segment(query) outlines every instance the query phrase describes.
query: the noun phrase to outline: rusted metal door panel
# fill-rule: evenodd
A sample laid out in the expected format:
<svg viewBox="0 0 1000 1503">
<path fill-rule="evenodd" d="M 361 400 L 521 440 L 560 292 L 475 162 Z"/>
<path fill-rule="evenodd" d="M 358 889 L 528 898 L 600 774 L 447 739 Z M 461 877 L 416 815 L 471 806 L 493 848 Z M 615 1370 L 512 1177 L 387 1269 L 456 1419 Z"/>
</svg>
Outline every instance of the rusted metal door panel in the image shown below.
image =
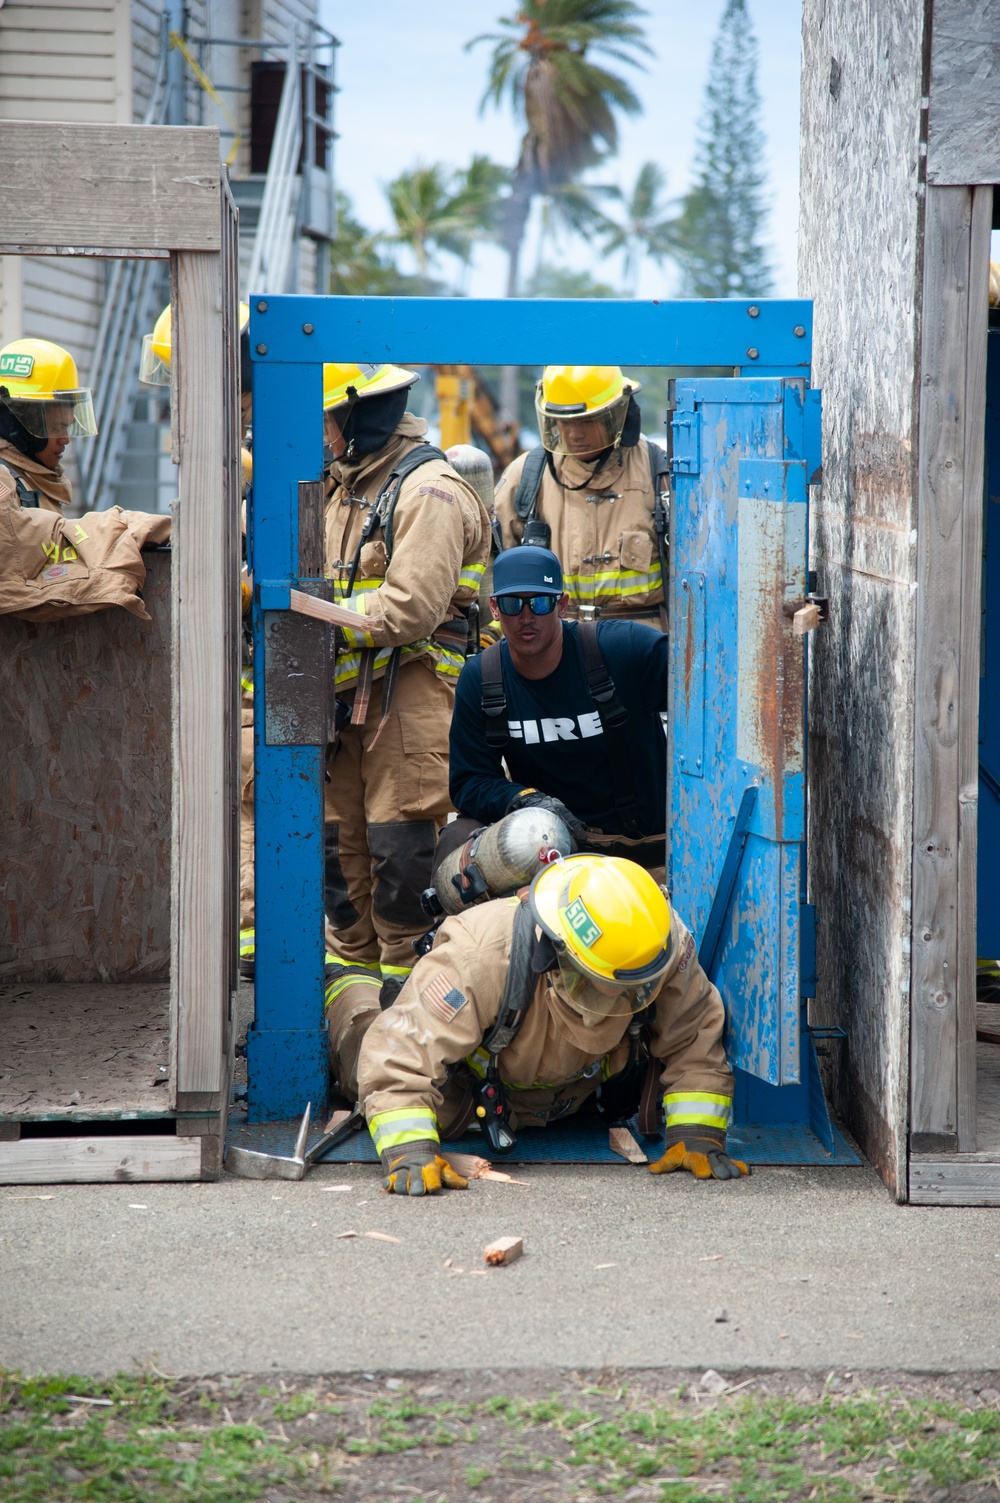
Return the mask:
<svg viewBox="0 0 1000 1503">
<path fill-rule="evenodd" d="M 756 379 L 677 381 L 673 419 L 675 466 L 672 553 L 669 879 L 674 903 L 698 939 L 704 963 L 727 1003 L 727 1047 L 731 1064 L 776 1086 L 799 1083 L 801 1058 L 800 907 L 804 900 L 805 781 L 805 639 L 793 632 L 792 617 L 807 595 L 807 479 L 816 459 L 806 454 L 806 413 L 812 406 L 801 380 Z"/>
</svg>

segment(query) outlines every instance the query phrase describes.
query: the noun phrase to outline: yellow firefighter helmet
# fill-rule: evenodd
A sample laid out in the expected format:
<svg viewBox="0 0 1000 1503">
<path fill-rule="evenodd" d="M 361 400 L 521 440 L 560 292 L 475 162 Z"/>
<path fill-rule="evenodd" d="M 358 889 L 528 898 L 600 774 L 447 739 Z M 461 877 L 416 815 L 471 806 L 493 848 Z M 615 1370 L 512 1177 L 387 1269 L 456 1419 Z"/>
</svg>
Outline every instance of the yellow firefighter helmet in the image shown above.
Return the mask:
<svg viewBox="0 0 1000 1503">
<path fill-rule="evenodd" d="M 326 363 L 323 368 L 323 381 L 324 385 L 323 402 L 324 410 L 329 411 L 348 401 L 352 388 L 358 399 L 410 387 L 420 379 L 418 373 L 390 364 Z"/>
<path fill-rule="evenodd" d="M 70 437 L 96 435 L 97 431 L 91 389 L 81 387 L 77 367 L 73 357 L 62 347 L 44 339 L 24 338 L 9 343 L 0 352 L 0 399 L 29 434 L 44 441 L 57 433 Z"/>
<path fill-rule="evenodd" d="M 624 427 L 631 395 L 641 389 L 638 381 L 626 380 L 619 367 L 551 365 L 546 367 L 536 387 L 536 410 L 542 442 L 549 452 L 575 454 L 586 457 L 618 444 Z"/>
<path fill-rule="evenodd" d="M 577 854 L 545 867 L 533 881 L 528 898 L 535 920 L 554 945 L 571 1007 L 600 1016 L 642 1011 L 656 982 L 663 976 L 671 957 L 671 915 L 667 896 L 645 869 L 624 858 Z M 598 983 L 602 991 L 578 983 Z"/>
<path fill-rule="evenodd" d="M 157 318 L 152 333 L 145 335 L 142 342 L 139 376 L 140 381 L 148 385 L 169 386 L 171 377 L 172 325 L 171 307 L 168 303 Z M 250 312 L 248 304 L 241 302 L 239 306 L 239 329 L 241 336 L 248 327 Z"/>
</svg>

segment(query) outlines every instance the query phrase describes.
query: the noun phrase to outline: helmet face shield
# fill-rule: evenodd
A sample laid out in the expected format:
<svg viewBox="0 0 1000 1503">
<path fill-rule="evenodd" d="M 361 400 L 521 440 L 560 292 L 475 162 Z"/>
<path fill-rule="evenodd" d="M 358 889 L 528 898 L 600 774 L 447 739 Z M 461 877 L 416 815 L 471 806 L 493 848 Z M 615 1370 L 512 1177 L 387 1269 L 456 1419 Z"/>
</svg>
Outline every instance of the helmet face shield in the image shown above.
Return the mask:
<svg viewBox="0 0 1000 1503">
<path fill-rule="evenodd" d="M 158 348 L 155 334 L 148 334 L 143 337 L 140 362 L 139 379 L 142 383 L 155 386 L 169 387 L 171 380 L 170 366 L 168 360 L 164 360 Z"/>
<path fill-rule="evenodd" d="M 631 1018 L 644 1010 L 655 988 L 655 981 L 649 981 L 638 987 L 613 987 L 607 983 L 594 982 L 575 966 L 566 953 L 558 955 L 558 979 L 555 984 L 558 995 L 586 1023 L 595 1026 L 612 1017 Z"/>
<path fill-rule="evenodd" d="M 549 452 L 586 458 L 618 445 L 624 428 L 631 393 L 628 388 L 613 402 L 597 411 L 587 411 L 584 404 L 579 404 L 575 413 L 568 406 L 563 412 L 557 411 L 557 404 L 545 400 L 540 386 L 536 394 L 536 411 L 542 443 Z"/>
<path fill-rule="evenodd" d="M 4 395 L 0 391 L 0 399 L 26 431 L 34 437 L 45 441 L 58 437 L 70 438 L 95 436 L 98 432 L 90 389 L 83 388 L 69 391 L 54 391 L 50 397 L 41 398 Z"/>
</svg>

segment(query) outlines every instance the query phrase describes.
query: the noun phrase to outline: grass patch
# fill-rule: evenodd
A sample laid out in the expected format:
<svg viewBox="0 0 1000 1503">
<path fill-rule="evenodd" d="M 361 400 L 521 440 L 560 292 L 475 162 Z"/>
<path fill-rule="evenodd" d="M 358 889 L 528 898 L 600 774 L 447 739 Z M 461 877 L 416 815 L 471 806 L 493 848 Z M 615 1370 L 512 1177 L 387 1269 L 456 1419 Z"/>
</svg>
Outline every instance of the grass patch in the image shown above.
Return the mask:
<svg viewBox="0 0 1000 1503">
<path fill-rule="evenodd" d="M 619 1497 L 658 1503 L 719 1499 L 726 1503 L 861 1503 L 867 1500 L 969 1500 L 1000 1491 L 1000 1410 L 886 1387 L 839 1392 L 818 1385 L 810 1398 L 768 1391 L 766 1379 L 715 1400 L 682 1383 L 665 1393 L 649 1393 L 641 1380 L 606 1389 L 568 1378 L 550 1395 L 497 1393 L 489 1377 L 453 1379 L 451 1397 L 419 1381 L 369 1385 L 354 1377 L 264 1386 L 240 1378 L 177 1383 L 152 1375 L 95 1382 L 81 1377 L 29 1378 L 0 1371 L 0 1497 L 7 1503 L 237 1503 L 248 1500 L 288 1503 L 323 1496 L 374 1503 L 405 1497 L 431 1503 L 461 1503 L 461 1499 L 582 1503 Z"/>
</svg>

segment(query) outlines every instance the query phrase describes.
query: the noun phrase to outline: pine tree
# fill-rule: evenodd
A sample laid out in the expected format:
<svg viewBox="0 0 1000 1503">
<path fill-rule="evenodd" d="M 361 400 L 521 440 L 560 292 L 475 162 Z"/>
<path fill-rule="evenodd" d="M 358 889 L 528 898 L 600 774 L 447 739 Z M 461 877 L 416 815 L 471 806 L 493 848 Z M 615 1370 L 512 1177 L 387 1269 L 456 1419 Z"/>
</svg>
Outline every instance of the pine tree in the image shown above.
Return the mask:
<svg viewBox="0 0 1000 1503">
<path fill-rule="evenodd" d="M 764 136 L 759 124 L 761 106 L 757 85 L 757 46 L 745 0 L 728 0 L 713 47 L 695 156 L 696 182 L 681 201 L 681 211 L 672 228 L 673 255 L 682 273 L 682 296 L 718 298 L 767 296 L 774 282 L 768 255 L 761 238 L 768 211 L 765 189 Z"/>
</svg>

